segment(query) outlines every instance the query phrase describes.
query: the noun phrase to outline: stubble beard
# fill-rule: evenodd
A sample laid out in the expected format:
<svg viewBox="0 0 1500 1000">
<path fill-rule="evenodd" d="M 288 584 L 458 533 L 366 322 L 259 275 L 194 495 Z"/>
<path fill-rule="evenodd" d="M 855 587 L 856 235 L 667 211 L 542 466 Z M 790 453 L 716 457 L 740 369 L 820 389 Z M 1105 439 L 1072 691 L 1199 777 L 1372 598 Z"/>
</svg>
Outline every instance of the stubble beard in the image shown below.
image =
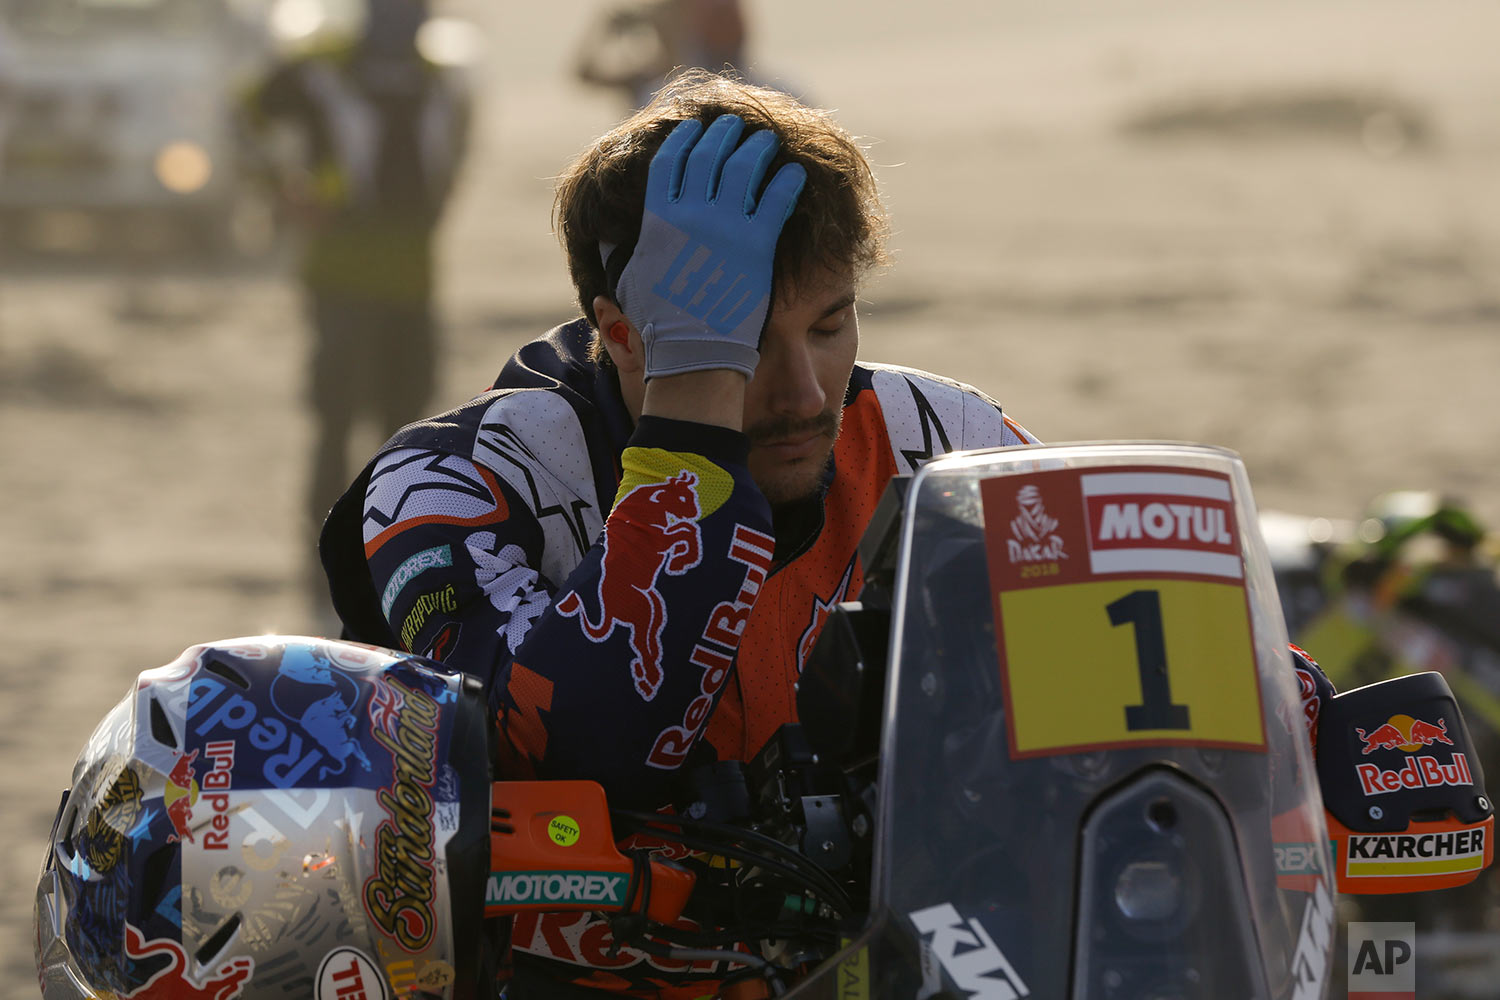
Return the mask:
<svg viewBox="0 0 1500 1000">
<path fill-rule="evenodd" d="M 791 504 L 813 498 L 820 492 L 841 424 L 842 407 L 827 410 L 810 420 L 795 421 L 787 419 L 765 421 L 748 429 L 746 433 L 750 439 L 752 476 L 772 507 Z M 756 446 L 782 439 L 805 435 L 815 430 L 821 435 L 822 445 L 815 456 L 788 462 L 776 462 L 769 467 L 756 470 Z"/>
</svg>

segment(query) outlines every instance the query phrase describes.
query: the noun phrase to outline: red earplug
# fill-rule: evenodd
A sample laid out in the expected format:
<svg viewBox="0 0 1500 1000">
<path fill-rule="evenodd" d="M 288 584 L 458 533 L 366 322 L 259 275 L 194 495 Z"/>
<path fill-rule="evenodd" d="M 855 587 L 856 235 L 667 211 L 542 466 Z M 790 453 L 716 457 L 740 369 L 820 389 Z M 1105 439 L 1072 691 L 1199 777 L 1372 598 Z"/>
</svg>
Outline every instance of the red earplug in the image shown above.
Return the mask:
<svg viewBox="0 0 1500 1000">
<path fill-rule="evenodd" d="M 613 341 L 623 346 L 628 345 L 628 326 L 622 321 L 615 321 L 609 328 L 607 335 Z"/>
</svg>

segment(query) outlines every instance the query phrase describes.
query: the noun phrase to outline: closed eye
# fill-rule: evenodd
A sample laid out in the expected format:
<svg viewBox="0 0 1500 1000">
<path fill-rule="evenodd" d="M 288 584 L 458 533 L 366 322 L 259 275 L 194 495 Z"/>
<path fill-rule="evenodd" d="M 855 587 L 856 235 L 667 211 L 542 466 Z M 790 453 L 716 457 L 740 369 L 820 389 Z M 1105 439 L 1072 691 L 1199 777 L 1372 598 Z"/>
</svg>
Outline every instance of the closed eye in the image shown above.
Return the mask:
<svg viewBox="0 0 1500 1000">
<path fill-rule="evenodd" d="M 811 327 L 812 332 L 827 336 L 835 335 L 843 331 L 847 324 L 850 317 L 850 311 L 847 307 L 836 312 L 821 318 L 818 323 Z"/>
</svg>

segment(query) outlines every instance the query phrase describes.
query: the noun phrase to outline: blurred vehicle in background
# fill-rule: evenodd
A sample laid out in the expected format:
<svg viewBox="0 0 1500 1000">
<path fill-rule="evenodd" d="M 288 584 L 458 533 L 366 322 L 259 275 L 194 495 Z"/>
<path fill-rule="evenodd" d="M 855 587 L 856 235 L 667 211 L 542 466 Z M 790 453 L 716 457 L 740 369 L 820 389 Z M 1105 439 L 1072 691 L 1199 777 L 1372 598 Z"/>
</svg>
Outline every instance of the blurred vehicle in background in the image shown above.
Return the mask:
<svg viewBox="0 0 1500 1000">
<path fill-rule="evenodd" d="M 259 190 L 231 110 L 240 86 L 271 54 L 259 3 L 228 0 L 0 0 L 0 25 L 10 41 L 0 55 L 0 249 L 13 252 L 246 255 L 270 248 L 275 220 L 268 197 Z"/>
</svg>

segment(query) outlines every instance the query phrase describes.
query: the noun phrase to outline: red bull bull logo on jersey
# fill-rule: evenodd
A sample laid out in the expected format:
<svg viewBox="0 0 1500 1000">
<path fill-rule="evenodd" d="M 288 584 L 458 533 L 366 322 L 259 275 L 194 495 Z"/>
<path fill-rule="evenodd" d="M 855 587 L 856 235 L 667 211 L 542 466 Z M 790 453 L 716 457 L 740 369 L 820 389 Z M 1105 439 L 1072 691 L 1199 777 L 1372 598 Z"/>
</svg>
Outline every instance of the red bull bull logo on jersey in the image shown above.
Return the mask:
<svg viewBox="0 0 1500 1000">
<path fill-rule="evenodd" d="M 636 692 L 646 701 L 653 700 L 663 681 L 661 639 L 667 623 L 667 604 L 656 586 L 662 573 L 679 577 L 698 565 L 701 559 L 702 539 L 698 520 L 702 512 L 696 490 L 698 475 L 686 469 L 664 481 L 637 486 L 618 501 L 609 515 L 597 593 L 599 617 L 593 620 L 576 590 L 565 595 L 556 606 L 560 614 L 577 617 L 585 636 L 599 644 L 610 638 L 617 627 L 627 631 L 633 655 L 630 668 Z"/>
<path fill-rule="evenodd" d="M 1449 785 L 1473 785 L 1473 778 L 1465 754 L 1454 751 L 1446 764 L 1431 754 L 1419 754 L 1408 759 L 1400 769 L 1384 769 L 1373 763 L 1356 764 L 1363 792 L 1367 796 L 1408 789 Z M 1440 718 L 1434 723 L 1398 713 L 1370 731 L 1356 726 L 1354 732 L 1362 743 L 1362 754 L 1367 755 L 1380 750 L 1399 750 L 1412 754 L 1437 744 L 1454 745 L 1447 732 L 1446 720 Z"/>
<path fill-rule="evenodd" d="M 237 957 L 221 965 L 197 983 L 187 976 L 188 962 L 186 952 L 180 943 L 167 939 L 144 940 L 143 934 L 133 926 L 126 924 L 125 952 L 127 957 L 138 962 L 163 956 L 169 958 L 167 964 L 133 992 L 122 994 L 123 1000 L 231 1000 L 240 996 L 254 969 L 254 960 L 248 957 Z"/>
<path fill-rule="evenodd" d="M 737 523 L 728 554 L 729 558 L 746 566 L 741 587 L 734 600 L 719 603 L 713 611 L 699 641 L 694 647 L 688 659 L 689 664 L 703 670 L 698 695 L 690 702 L 679 725 L 671 725 L 659 733 L 645 762 L 650 766 L 670 770 L 681 766 L 699 733 L 707 723 L 715 695 L 725 684 L 732 670 L 736 653 L 760 589 L 768 577 L 774 553 L 774 538 Z"/>
</svg>

